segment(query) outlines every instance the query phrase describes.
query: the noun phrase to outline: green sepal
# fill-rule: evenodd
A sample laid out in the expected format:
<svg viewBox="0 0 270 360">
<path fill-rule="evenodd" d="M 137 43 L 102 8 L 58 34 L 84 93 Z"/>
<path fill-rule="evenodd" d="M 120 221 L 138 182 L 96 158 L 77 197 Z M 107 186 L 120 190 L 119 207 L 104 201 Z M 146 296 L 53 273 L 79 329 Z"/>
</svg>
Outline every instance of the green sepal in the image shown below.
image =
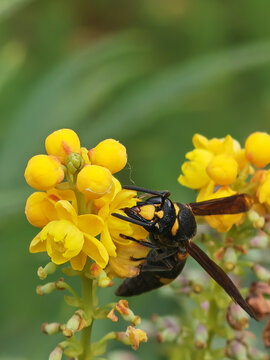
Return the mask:
<svg viewBox="0 0 270 360">
<path fill-rule="evenodd" d="M 64 295 L 64 301 L 68 304 L 66 305 L 73 306 L 78 308 L 82 308 L 82 301 L 72 296 Z"/>
</svg>

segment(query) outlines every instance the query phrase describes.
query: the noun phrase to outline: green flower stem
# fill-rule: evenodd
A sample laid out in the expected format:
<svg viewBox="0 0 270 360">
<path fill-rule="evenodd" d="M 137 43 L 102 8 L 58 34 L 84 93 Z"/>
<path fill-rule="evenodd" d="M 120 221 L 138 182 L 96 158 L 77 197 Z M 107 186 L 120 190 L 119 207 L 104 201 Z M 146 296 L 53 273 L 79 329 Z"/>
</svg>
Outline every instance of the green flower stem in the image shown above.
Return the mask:
<svg viewBox="0 0 270 360">
<path fill-rule="evenodd" d="M 72 288 L 72 287 L 65 282 L 61 281 L 62 282 L 58 282 L 58 287 L 59 285 L 62 290 L 63 288 L 70 292 L 77 300 L 80 300 L 79 296 L 77 294 Z"/>
<path fill-rule="evenodd" d="M 91 352 L 91 336 L 92 326 L 94 318 L 93 315 L 94 311 L 93 304 L 93 280 L 89 279 L 83 275 L 81 276 L 82 284 L 82 295 L 83 309 L 85 314 L 86 326 L 82 330 L 81 339 L 81 343 L 83 351 L 81 355 L 79 356 L 79 360 L 89 360 L 93 359 Z"/>
</svg>

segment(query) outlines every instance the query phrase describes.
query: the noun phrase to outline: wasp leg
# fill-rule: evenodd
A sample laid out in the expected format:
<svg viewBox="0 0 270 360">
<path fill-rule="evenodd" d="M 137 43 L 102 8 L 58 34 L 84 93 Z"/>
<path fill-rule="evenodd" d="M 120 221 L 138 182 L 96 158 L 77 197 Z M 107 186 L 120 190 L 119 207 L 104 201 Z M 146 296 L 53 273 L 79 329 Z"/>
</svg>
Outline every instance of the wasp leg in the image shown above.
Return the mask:
<svg viewBox="0 0 270 360">
<path fill-rule="evenodd" d="M 122 234 L 120 234 L 120 237 L 124 238 L 122 239 L 127 239 L 135 242 L 143 246 L 150 248 L 157 248 L 157 246 L 155 246 L 155 245 L 145 241 L 141 241 L 129 236 Z"/>
<path fill-rule="evenodd" d="M 147 257 L 136 258 L 132 256 L 130 258 L 131 261 L 136 261 L 147 260 Z"/>
<path fill-rule="evenodd" d="M 159 196 L 169 197 L 170 195 L 171 194 L 167 191 L 155 191 L 139 187 L 131 185 L 125 185 L 121 187 L 124 189 L 131 190 L 132 190 L 146 193 L 154 195 L 161 195 Z"/>
</svg>

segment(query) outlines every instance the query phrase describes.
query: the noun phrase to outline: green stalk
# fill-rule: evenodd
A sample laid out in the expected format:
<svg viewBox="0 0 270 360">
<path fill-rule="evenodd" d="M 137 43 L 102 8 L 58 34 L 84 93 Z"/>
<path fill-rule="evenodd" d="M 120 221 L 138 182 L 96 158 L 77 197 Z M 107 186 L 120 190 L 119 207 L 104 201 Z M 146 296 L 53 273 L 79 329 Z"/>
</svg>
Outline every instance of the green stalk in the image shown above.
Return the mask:
<svg viewBox="0 0 270 360">
<path fill-rule="evenodd" d="M 83 308 L 85 315 L 86 322 L 86 326 L 82 329 L 81 340 L 81 344 L 83 351 L 81 355 L 79 356 L 79 360 L 90 360 L 92 359 L 91 350 L 91 335 L 93 320 L 94 320 L 93 315 L 94 306 L 93 305 L 93 280 L 87 278 L 83 275 L 82 277 L 81 275 L 82 285 L 82 296 Z"/>
</svg>

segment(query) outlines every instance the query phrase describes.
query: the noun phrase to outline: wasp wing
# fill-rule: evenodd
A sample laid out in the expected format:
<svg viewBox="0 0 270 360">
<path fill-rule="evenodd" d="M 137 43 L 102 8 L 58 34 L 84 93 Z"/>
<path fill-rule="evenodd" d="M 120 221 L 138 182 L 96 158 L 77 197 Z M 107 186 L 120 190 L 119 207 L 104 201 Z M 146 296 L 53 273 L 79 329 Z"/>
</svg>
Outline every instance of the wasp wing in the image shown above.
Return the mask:
<svg viewBox="0 0 270 360">
<path fill-rule="evenodd" d="M 202 251 L 194 242 L 188 241 L 186 245 L 187 252 L 197 261 L 216 282 L 222 287 L 233 300 L 237 303 L 252 317 L 257 320 L 255 315 L 251 307 L 247 303 L 242 296 L 232 281 L 224 271 L 213 261 L 209 258 L 207 254 Z"/>
<path fill-rule="evenodd" d="M 252 200 L 250 196 L 246 194 L 237 194 L 232 196 L 214 199 L 209 200 L 200 202 L 190 203 L 187 204 L 191 209 L 194 215 L 214 215 L 235 214 L 245 212 L 249 210 L 252 204 Z"/>
</svg>

